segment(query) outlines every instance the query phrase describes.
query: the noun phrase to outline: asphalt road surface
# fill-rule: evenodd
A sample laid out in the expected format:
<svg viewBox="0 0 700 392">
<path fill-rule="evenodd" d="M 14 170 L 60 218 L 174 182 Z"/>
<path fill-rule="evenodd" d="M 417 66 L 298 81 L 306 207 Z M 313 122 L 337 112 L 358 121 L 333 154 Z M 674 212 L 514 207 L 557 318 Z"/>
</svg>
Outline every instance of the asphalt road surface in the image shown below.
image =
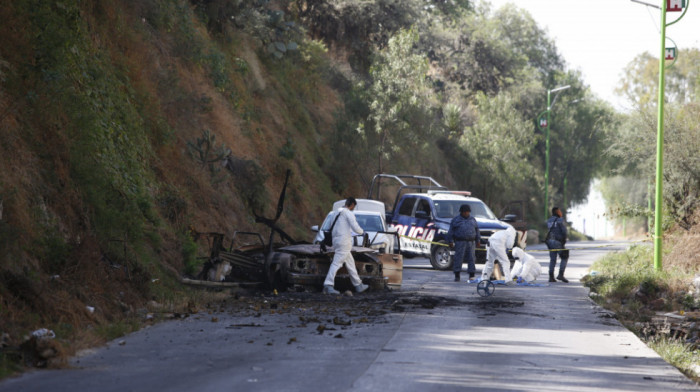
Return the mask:
<svg viewBox="0 0 700 392">
<path fill-rule="evenodd" d="M 286 293 L 275 296 L 268 293 L 243 293 L 206 311 L 151 326 L 71 360 L 71 369 L 34 371 L 0 382 L 0 391 L 449 391 L 695 391 L 700 389 L 587 298 L 588 290 L 578 283 L 594 260 L 611 251 L 625 248 L 625 243 L 573 243 L 567 275 L 571 283 L 546 283 L 547 252 L 537 252 L 539 245 L 528 249 L 544 267 L 539 286 L 498 286 L 491 297 L 478 296 L 475 284 L 454 283 L 452 273 L 431 270 L 427 259 L 406 259 L 401 291 L 388 293 L 365 293 L 352 296 L 325 296 L 319 293 Z"/>
</svg>

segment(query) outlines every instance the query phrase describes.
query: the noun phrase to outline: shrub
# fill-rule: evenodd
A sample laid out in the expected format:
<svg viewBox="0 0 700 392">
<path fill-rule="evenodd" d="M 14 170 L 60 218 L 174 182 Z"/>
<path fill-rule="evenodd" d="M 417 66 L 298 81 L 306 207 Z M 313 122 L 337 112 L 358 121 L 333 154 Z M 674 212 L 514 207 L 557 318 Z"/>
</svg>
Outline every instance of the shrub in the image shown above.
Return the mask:
<svg viewBox="0 0 700 392">
<path fill-rule="evenodd" d="M 185 274 L 190 276 L 194 276 L 201 270 L 202 264 L 202 260 L 197 258 L 197 252 L 198 248 L 196 243 L 190 235 L 182 235 L 182 253 L 183 259 L 185 266 Z"/>
</svg>

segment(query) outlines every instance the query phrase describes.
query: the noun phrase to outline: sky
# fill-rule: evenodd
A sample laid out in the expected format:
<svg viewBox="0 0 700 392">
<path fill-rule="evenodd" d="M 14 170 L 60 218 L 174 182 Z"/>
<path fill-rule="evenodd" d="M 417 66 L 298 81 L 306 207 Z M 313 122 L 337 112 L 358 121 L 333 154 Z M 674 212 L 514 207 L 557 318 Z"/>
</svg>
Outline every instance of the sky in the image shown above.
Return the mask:
<svg viewBox="0 0 700 392">
<path fill-rule="evenodd" d="M 660 50 L 660 10 L 627 0 L 489 0 L 495 10 L 505 5 L 514 6 L 528 11 L 540 27 L 546 30 L 567 63 L 567 68 L 581 71 L 585 82 L 598 97 L 611 103 L 616 109 L 624 111 L 631 109 L 626 100 L 615 95 L 614 90 L 618 85 L 624 68 L 639 54 L 646 52 L 658 57 Z M 700 3 L 692 1 L 685 16 L 677 23 L 667 28 L 667 36 L 677 44 L 679 56 L 683 56 L 683 49 L 691 47 L 700 48 Z M 675 20 L 682 13 L 668 13 L 667 22 Z M 643 1 L 661 6 L 661 0 L 643 0 Z"/>
<path fill-rule="evenodd" d="M 660 50 L 660 10 L 627 0 L 489 0 L 494 10 L 504 6 L 514 6 L 528 11 L 539 26 L 545 30 L 567 63 L 567 68 L 581 71 L 585 83 L 596 96 L 609 102 L 619 111 L 629 111 L 632 105 L 614 93 L 622 76 L 624 69 L 636 56 L 646 52 L 658 57 Z M 579 231 L 599 239 L 613 237 L 615 233 L 613 226 L 605 217 L 606 207 L 603 199 L 594 181 L 586 204 L 571 207 L 566 219 Z M 679 56 L 683 56 L 683 50 L 691 47 L 700 48 L 700 3 L 692 1 L 683 19 L 667 28 L 666 33 L 677 45 Z M 667 13 L 667 24 L 676 19 L 682 13 Z M 642 0 L 660 6 L 661 0 Z"/>
</svg>

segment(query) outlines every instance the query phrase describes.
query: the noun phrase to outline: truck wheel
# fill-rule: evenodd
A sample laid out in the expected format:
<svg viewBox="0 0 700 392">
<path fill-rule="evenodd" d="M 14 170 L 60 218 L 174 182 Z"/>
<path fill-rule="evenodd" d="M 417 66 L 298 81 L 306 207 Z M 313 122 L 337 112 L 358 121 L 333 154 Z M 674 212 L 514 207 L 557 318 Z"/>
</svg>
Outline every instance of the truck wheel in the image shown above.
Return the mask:
<svg viewBox="0 0 700 392">
<path fill-rule="evenodd" d="M 452 258 L 450 254 L 450 248 L 447 246 L 442 246 L 434 245 L 431 250 L 430 261 L 433 268 L 439 270 L 451 270 L 453 265 Z"/>
</svg>

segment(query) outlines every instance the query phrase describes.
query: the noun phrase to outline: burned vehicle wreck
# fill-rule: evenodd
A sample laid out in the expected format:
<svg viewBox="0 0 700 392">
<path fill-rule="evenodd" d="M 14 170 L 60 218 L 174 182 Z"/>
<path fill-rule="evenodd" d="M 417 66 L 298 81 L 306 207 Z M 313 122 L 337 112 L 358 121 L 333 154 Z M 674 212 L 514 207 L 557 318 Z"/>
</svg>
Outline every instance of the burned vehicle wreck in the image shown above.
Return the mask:
<svg viewBox="0 0 700 392">
<path fill-rule="evenodd" d="M 319 245 L 309 244 L 296 244 L 281 247 L 272 252 L 266 261 L 267 278 L 272 287 L 291 288 L 297 290 L 301 290 L 311 287 L 321 289 L 332 261 L 334 253 L 330 247 L 327 252 L 322 252 Z M 352 252 L 358 273 L 363 282 L 375 290 L 383 289 L 388 283 L 388 278 L 384 276 L 382 263 L 373 249 L 362 247 L 353 247 Z M 353 287 L 346 269 L 342 267 L 337 273 L 335 287 L 345 290 Z"/>
<path fill-rule="evenodd" d="M 270 228 L 269 238 L 266 243 L 260 233 L 236 231 L 228 243 L 223 233 L 194 233 L 196 242 L 206 241 L 209 246 L 209 254 L 195 280 L 202 281 L 227 282 L 259 282 L 271 289 L 282 291 L 320 291 L 334 256 L 333 248 L 301 241 L 296 241 L 278 226 L 277 222 L 283 210 L 284 197 L 289 175 L 289 171 L 278 203 L 276 216 L 273 220 L 254 214 L 256 222 L 264 224 Z M 351 250 L 360 279 L 373 290 L 380 290 L 400 287 L 402 276 L 402 256 L 398 254 L 380 254 L 377 250 L 362 246 L 354 246 Z M 335 283 L 337 289 L 346 290 L 352 287 L 346 268 L 342 267 L 337 273 Z"/>
</svg>

